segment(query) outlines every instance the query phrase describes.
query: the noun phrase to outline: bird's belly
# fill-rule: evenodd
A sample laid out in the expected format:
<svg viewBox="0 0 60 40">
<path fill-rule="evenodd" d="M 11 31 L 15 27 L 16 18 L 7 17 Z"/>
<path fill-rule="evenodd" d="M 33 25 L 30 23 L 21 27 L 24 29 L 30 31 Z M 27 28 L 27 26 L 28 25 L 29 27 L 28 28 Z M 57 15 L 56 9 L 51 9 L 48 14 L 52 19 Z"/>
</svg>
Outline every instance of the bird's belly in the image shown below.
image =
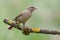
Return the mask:
<svg viewBox="0 0 60 40">
<path fill-rule="evenodd" d="M 31 16 L 32 15 L 23 15 L 17 19 L 21 22 L 26 22 Z"/>
</svg>

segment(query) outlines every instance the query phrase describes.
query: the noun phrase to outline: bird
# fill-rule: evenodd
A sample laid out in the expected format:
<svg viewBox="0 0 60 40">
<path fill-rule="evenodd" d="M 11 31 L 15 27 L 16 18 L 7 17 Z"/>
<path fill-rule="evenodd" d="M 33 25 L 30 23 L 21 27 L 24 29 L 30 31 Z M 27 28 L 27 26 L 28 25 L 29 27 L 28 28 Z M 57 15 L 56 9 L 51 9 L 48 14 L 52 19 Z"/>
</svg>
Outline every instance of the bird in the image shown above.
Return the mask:
<svg viewBox="0 0 60 40">
<path fill-rule="evenodd" d="M 32 6 L 30 7 L 29 7 L 23 11 L 18 15 L 15 17 L 13 21 L 15 21 L 18 26 L 20 23 L 24 23 L 23 24 L 24 27 L 26 22 L 29 18 L 30 20 L 31 15 L 32 17 L 32 12 L 38 8 Z M 8 29 L 11 30 L 13 27 L 11 24 Z"/>
</svg>

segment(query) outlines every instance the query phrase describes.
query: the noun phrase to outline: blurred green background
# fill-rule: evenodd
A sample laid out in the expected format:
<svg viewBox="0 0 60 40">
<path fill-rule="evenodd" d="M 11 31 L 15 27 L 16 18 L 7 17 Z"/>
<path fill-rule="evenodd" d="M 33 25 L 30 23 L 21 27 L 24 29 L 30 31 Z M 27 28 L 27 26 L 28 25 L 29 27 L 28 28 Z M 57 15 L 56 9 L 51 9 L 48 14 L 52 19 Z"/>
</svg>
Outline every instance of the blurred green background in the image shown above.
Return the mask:
<svg viewBox="0 0 60 40">
<path fill-rule="evenodd" d="M 60 35 L 55 35 L 41 34 L 31 33 L 30 35 L 26 36 L 21 33 L 23 32 L 16 29 L 14 27 L 13 30 L 8 30 L 7 27 L 8 29 L 8 25 L 4 23 L 3 22 L 4 19 L 7 18 L 13 20 L 15 17 L 16 16 L 22 11 L 26 9 L 26 8 L 30 6 L 34 6 L 38 8 L 36 11 L 34 11 L 32 16 L 26 23 L 27 26 L 34 27 L 38 27 L 43 29 L 56 30 L 60 30 L 60 0 L 0 0 L 0 40 L 60 40 Z"/>
</svg>

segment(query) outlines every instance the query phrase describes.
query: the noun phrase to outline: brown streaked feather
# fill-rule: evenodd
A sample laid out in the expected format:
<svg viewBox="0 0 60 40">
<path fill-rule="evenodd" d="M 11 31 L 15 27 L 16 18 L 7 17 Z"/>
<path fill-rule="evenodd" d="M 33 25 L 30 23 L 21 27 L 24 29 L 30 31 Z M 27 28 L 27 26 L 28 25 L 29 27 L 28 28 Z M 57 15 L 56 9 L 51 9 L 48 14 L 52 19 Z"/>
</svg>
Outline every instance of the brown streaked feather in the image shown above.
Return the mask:
<svg viewBox="0 0 60 40">
<path fill-rule="evenodd" d="M 22 17 L 22 14 L 18 15 L 14 20 L 18 20 L 16 19 L 20 17 L 21 15 Z M 11 30 L 13 27 L 11 24 L 10 27 L 7 29 Z"/>
<path fill-rule="evenodd" d="M 22 17 L 22 14 L 18 15 L 14 20 L 18 20 L 16 19 L 20 17 L 21 15 Z"/>
</svg>

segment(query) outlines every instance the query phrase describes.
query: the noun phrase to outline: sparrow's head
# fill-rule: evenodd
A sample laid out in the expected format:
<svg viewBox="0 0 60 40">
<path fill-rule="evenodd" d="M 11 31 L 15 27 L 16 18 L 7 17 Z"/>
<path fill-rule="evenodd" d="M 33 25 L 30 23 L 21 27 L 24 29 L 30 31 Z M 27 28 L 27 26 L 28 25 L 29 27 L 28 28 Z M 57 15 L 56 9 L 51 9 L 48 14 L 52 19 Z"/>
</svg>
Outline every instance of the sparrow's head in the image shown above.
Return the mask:
<svg viewBox="0 0 60 40">
<path fill-rule="evenodd" d="M 32 7 L 30 7 L 28 8 L 27 9 L 32 12 L 38 8 Z"/>
</svg>

